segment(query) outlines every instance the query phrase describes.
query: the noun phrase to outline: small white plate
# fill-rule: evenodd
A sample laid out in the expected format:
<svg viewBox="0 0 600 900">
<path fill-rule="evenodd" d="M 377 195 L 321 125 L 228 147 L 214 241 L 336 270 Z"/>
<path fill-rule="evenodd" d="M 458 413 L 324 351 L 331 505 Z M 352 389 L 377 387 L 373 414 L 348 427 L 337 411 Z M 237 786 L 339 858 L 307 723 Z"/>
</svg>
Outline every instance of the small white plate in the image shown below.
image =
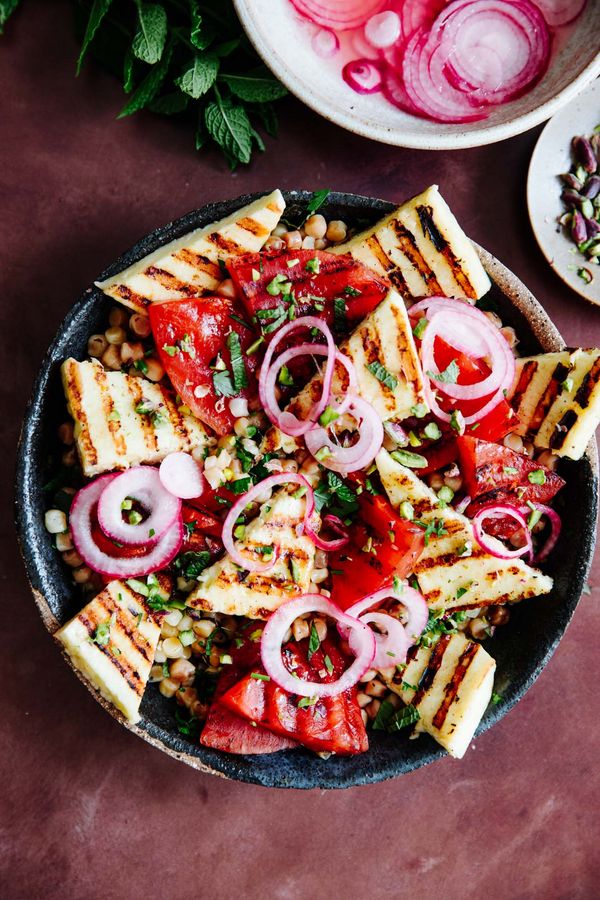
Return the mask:
<svg viewBox="0 0 600 900">
<path fill-rule="evenodd" d="M 527 202 L 531 224 L 539 246 L 552 268 L 566 284 L 583 297 L 595 304 L 600 304 L 600 266 L 591 264 L 583 257 L 558 223 L 558 218 L 566 211 L 560 197 L 563 185 L 558 175 L 570 170 L 572 164 L 571 149 L 571 140 L 574 135 L 590 135 L 600 122 L 600 80 L 596 80 L 550 120 L 540 135 L 530 162 L 527 186 Z M 593 280 L 589 285 L 576 273 L 583 266 L 593 273 Z"/>
</svg>

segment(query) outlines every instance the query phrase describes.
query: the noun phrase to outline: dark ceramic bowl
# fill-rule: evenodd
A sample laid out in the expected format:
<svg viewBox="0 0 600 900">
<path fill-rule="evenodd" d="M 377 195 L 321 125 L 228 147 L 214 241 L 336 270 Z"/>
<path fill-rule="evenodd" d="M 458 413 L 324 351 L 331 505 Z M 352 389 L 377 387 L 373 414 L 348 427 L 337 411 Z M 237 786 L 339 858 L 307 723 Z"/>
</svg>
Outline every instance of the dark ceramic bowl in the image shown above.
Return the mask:
<svg viewBox="0 0 600 900">
<path fill-rule="evenodd" d="M 85 358 L 88 335 L 103 330 L 111 303 L 96 287 L 89 287 L 67 315 L 45 357 L 25 414 L 18 454 L 16 515 L 21 547 L 32 590 L 46 628 L 52 633 L 79 610 L 81 603 L 66 569 L 52 545 L 43 523 L 44 497 L 42 487 L 49 476 L 48 458 L 54 447 L 58 453 L 56 427 L 66 416 L 58 368 L 65 357 Z M 487 711 L 477 733 L 481 734 L 502 718 L 526 693 L 550 659 L 577 606 L 593 554 L 597 508 L 597 449 L 592 441 L 584 458 L 578 462 L 562 461 L 560 470 L 570 485 L 556 503 L 564 523 L 563 535 L 546 568 L 556 581 L 552 594 L 515 605 L 508 625 L 498 630 L 485 646 L 497 661 L 496 690 L 503 699 Z M 358 757 L 321 759 L 306 751 L 288 751 L 266 756 L 232 756 L 195 745 L 178 734 L 172 704 L 151 687 L 143 698 L 141 722 L 133 727 L 94 691 L 94 696 L 116 719 L 152 745 L 202 771 L 267 786 L 305 788 L 338 788 L 379 781 L 408 772 L 443 756 L 444 752 L 428 735 L 411 742 L 405 733 L 397 735 L 371 734 L 369 752 Z M 522 354 L 561 349 L 565 344 L 539 304 L 519 280 L 486 251 L 477 249 L 494 284 L 489 296 L 505 322 L 517 328 Z M 170 240 L 225 216 L 255 198 L 256 194 L 205 207 L 151 233 L 102 273 L 101 279 L 113 275 Z M 324 209 L 327 216 L 362 225 L 373 222 L 394 208 L 391 203 L 349 194 L 332 193 Z M 309 192 L 287 192 L 288 216 L 303 209 L 310 196 Z"/>
</svg>

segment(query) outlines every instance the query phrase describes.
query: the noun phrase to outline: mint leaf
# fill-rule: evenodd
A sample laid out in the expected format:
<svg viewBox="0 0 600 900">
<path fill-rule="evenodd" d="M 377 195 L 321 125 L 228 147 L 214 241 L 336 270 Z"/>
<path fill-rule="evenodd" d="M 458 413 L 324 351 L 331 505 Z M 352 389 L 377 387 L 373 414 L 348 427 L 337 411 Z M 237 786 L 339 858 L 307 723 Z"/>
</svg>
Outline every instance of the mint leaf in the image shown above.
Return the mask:
<svg viewBox="0 0 600 900">
<path fill-rule="evenodd" d="M 322 189 L 314 192 L 311 199 L 306 207 L 307 215 L 312 214 L 315 212 L 325 203 L 331 192 L 329 189 Z"/>
<path fill-rule="evenodd" d="M 233 169 L 238 162 L 246 163 L 250 161 L 252 146 L 252 128 L 246 111 L 243 106 L 235 104 L 229 99 L 223 99 L 215 90 L 216 100 L 208 103 L 205 109 L 204 121 L 208 132 L 211 137 L 225 152 Z"/>
<path fill-rule="evenodd" d="M 212 86 L 216 79 L 219 66 L 219 60 L 214 56 L 207 55 L 203 57 L 196 55 L 190 68 L 187 69 L 181 77 L 176 79 L 175 82 L 185 94 L 187 94 L 194 99 L 198 99 L 208 91 Z"/>
<path fill-rule="evenodd" d="M 122 109 L 118 115 L 118 119 L 128 116 L 145 107 L 152 101 L 158 92 L 166 76 L 170 62 L 172 51 L 169 47 L 163 56 L 161 62 L 152 69 L 140 84 L 128 102 Z"/>
<path fill-rule="evenodd" d="M 162 57 L 166 41 L 168 27 L 166 11 L 162 5 L 150 3 L 138 3 L 138 29 L 133 42 L 132 49 L 135 56 L 142 61 L 152 65 L 156 64 Z"/>
<path fill-rule="evenodd" d="M 231 397 L 235 397 L 238 392 L 235 387 L 230 372 L 226 369 L 214 372 L 212 376 L 215 392 L 220 396 Z"/>
<path fill-rule="evenodd" d="M 366 368 L 375 378 L 390 389 L 393 390 L 398 386 L 398 379 L 386 369 L 386 368 L 380 361 L 376 360 L 374 362 L 367 364 Z"/>
<path fill-rule="evenodd" d="M 227 338 L 227 345 L 230 352 L 231 366 L 233 377 L 233 382 L 235 390 L 239 393 L 240 391 L 248 386 L 248 380 L 239 337 L 235 331 L 231 331 Z"/>
<path fill-rule="evenodd" d="M 287 89 L 264 68 L 260 68 L 254 72 L 243 74 L 221 74 L 221 80 L 226 83 L 234 95 L 247 102 L 264 103 L 279 99 L 287 94 Z"/>
<path fill-rule="evenodd" d="M 216 35 L 214 28 L 208 23 L 205 23 L 199 11 L 198 3 L 194 0 L 190 1 L 190 13 L 191 23 L 190 40 L 193 46 L 200 50 L 206 49 L 214 39 Z"/>
<path fill-rule="evenodd" d="M 123 88 L 125 93 L 129 94 L 133 87 L 134 59 L 133 53 L 131 47 L 126 52 L 123 64 Z"/>
<path fill-rule="evenodd" d="M 427 371 L 426 374 L 429 378 L 440 383 L 456 384 L 460 371 L 460 370 L 455 358 L 443 372 L 436 373 L 431 371 Z"/>
<path fill-rule="evenodd" d="M 111 6 L 112 0 L 95 0 L 90 13 L 82 43 L 80 54 L 76 66 L 76 75 L 80 73 L 84 58 L 93 39 L 104 17 Z M 18 4 L 19 0 L 4 0 L 4 2 L 0 2 L 0 34 L 1 32 L 1 27 L 5 22 L 8 17 Z"/>
<path fill-rule="evenodd" d="M 278 125 L 276 113 L 271 104 L 265 103 L 260 105 L 256 108 L 256 112 L 266 133 L 272 137 L 276 137 L 278 132 Z"/>
</svg>

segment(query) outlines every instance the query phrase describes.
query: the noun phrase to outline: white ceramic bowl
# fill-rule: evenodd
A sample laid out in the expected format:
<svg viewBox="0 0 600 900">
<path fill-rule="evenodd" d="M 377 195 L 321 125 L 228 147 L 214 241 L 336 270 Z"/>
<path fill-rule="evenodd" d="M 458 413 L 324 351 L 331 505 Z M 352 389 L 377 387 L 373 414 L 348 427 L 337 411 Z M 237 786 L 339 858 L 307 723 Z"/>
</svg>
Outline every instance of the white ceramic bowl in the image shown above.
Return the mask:
<svg viewBox="0 0 600 900">
<path fill-rule="evenodd" d="M 235 7 L 248 36 L 265 63 L 291 92 L 310 107 L 333 122 L 357 134 L 388 144 L 421 149 L 456 149 L 496 142 L 525 131 L 549 118 L 600 74 L 600 0 L 588 0 L 584 11 L 573 26 L 559 30 L 557 43 L 548 72 L 533 90 L 517 100 L 494 109 L 487 120 L 465 125 L 442 124 L 406 114 L 390 104 L 379 94 L 359 95 L 343 82 L 336 60 L 320 60 L 311 47 L 311 26 L 300 19 L 289 0 L 234 0 Z"/>
</svg>

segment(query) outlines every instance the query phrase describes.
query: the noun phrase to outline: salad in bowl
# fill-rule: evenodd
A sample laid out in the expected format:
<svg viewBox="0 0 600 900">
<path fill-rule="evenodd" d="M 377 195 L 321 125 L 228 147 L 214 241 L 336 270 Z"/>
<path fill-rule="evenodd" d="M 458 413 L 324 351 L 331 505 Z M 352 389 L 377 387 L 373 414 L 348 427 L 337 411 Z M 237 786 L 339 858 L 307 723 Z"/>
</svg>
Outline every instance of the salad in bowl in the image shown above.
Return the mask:
<svg viewBox="0 0 600 900">
<path fill-rule="evenodd" d="M 327 192 L 316 192 L 302 216 L 288 211 L 281 191 L 258 198 L 231 215 L 176 237 L 96 285 L 113 303 L 103 332 L 89 333 L 86 358 L 60 360 L 66 408 L 58 431 L 64 451 L 46 491 L 45 525 L 81 599 L 51 630 L 76 669 L 128 724 L 143 723 L 142 699 L 156 692 L 169 701 L 180 732 L 208 758 L 318 755 L 323 765 L 366 753 L 376 736 L 428 735 L 453 757 L 463 757 L 487 708 L 499 700 L 496 662 L 488 642 L 520 606 L 553 593 L 552 558 L 566 542 L 559 507 L 575 463 L 583 457 L 600 417 L 600 349 L 569 349 L 519 356 L 519 333 L 489 307 L 490 279 L 476 250 L 434 185 L 363 230 L 322 214 Z"/>
</svg>

